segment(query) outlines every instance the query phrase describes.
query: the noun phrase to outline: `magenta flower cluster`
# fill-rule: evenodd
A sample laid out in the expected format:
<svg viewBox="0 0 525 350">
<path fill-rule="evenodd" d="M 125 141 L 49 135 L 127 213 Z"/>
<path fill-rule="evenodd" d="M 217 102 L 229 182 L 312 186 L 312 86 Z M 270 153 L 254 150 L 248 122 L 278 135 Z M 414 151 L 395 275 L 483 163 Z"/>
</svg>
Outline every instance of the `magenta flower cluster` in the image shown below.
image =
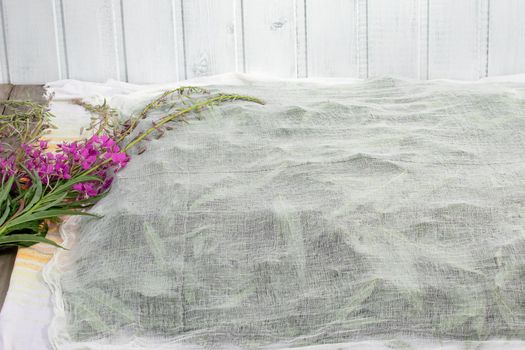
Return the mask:
<svg viewBox="0 0 525 350">
<path fill-rule="evenodd" d="M 91 169 L 89 175 L 97 176 L 101 181 L 84 182 L 73 185 L 73 189 L 79 193 L 79 198 L 87 198 L 99 195 L 108 189 L 112 182 L 114 173 L 125 167 L 129 159 L 128 155 L 122 151 L 114 140 L 105 135 L 100 136 L 95 135 L 86 140 L 75 142 L 59 144 L 56 152 L 49 152 L 46 140 L 34 145 L 21 145 L 24 152 L 23 158 L 20 162 L 27 170 L 37 173 L 43 184 L 52 184 L 62 180 L 69 180 Z M 18 172 L 20 176 L 24 176 L 23 166 L 17 170 L 14 156 L 4 159 L 0 159 L 1 170 L 8 175 Z"/>
<path fill-rule="evenodd" d="M 7 175 L 7 177 L 13 176 L 16 172 L 16 167 L 15 165 L 16 159 L 15 155 L 10 155 L 6 158 L 0 157 L 0 178 L 5 177 L 3 176 Z M 1 152 L 4 149 L 0 149 Z"/>
</svg>

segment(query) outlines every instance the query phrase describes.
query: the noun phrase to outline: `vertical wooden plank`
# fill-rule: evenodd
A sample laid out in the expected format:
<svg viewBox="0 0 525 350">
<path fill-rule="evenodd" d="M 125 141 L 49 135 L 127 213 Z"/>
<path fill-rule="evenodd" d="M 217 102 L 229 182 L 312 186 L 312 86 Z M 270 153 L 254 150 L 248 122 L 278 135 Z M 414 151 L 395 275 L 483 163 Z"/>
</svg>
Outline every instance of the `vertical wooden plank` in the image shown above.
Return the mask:
<svg viewBox="0 0 525 350">
<path fill-rule="evenodd" d="M 244 26 L 245 46 L 246 68 L 249 73 L 263 73 L 281 77 L 297 77 L 297 72 L 296 57 L 297 53 L 296 32 L 296 20 L 295 16 L 296 4 L 294 0 L 250 0 L 244 2 Z"/>
<path fill-rule="evenodd" d="M 175 39 L 174 41 L 175 55 L 176 60 L 175 62 L 177 74 L 177 80 L 183 80 L 188 78 L 186 57 L 185 46 L 184 19 L 183 8 L 183 0 L 171 0 L 171 11 L 172 9 L 171 18 L 173 35 Z"/>
<path fill-rule="evenodd" d="M 110 78 L 121 79 L 119 64 L 121 54 L 118 43 L 115 22 L 115 4 L 116 0 L 67 0 L 63 2 L 66 50 L 68 59 L 69 73 L 69 78 L 92 81 L 104 81 Z"/>
<path fill-rule="evenodd" d="M 486 13 L 488 9 L 486 0 L 465 0 L 461 1 L 449 0 L 431 0 L 429 7 L 429 78 L 470 79 L 474 80 L 485 76 L 485 67 L 487 52 L 486 43 L 488 25 Z"/>
<path fill-rule="evenodd" d="M 122 7 L 123 1 L 119 0 L 113 0 L 112 5 L 112 11 L 113 17 L 112 21 L 113 27 L 113 32 L 115 35 L 114 41 L 116 44 L 117 57 L 118 57 L 117 63 L 117 67 L 119 80 L 128 81 L 127 65 L 125 45 L 124 36 L 124 26 L 123 9 Z"/>
<path fill-rule="evenodd" d="M 369 74 L 368 49 L 368 0 L 357 0 L 357 36 L 358 58 L 358 78 L 368 78 Z"/>
<path fill-rule="evenodd" d="M 358 24 L 356 0 L 307 0 L 306 5 L 307 31 L 308 75 L 312 77 L 358 77 L 358 58 L 357 35 Z"/>
<path fill-rule="evenodd" d="M 236 0 L 193 0 L 183 2 L 185 45 L 187 72 L 188 78 L 235 71 L 236 69 L 235 12 Z"/>
<path fill-rule="evenodd" d="M 426 46 L 425 42 L 420 42 L 420 26 L 427 24 L 421 22 L 419 7 L 419 0 L 400 0 L 396 1 L 386 0 L 368 0 L 368 60 L 370 77 L 389 75 L 413 78 L 420 78 L 420 45 Z"/>
<path fill-rule="evenodd" d="M 33 1 L 29 0 L 4 0 L 4 12 L 8 57 L 11 82 L 24 84 L 38 82 L 45 82 L 62 78 L 60 51 L 57 45 L 56 26 L 56 14 L 54 10 L 54 2 L 50 0 Z"/>
<path fill-rule="evenodd" d="M 295 0 L 295 13 L 294 15 L 296 23 L 296 78 L 304 78 L 308 77 L 308 73 L 307 40 L 307 25 L 306 4 L 306 0 Z"/>
<path fill-rule="evenodd" d="M 65 33 L 63 11 L 63 4 L 64 0 L 51 0 L 51 4 L 53 9 L 54 15 L 54 20 L 55 38 L 57 50 L 57 57 L 59 68 L 59 78 L 64 79 L 69 77 L 67 56 L 66 52 L 65 41 Z"/>
<path fill-rule="evenodd" d="M 419 24 L 418 32 L 419 54 L 418 67 L 419 75 L 419 79 L 425 80 L 429 78 L 429 70 L 428 68 L 429 64 L 428 60 L 429 44 L 429 6 L 430 0 L 418 0 Z"/>
<path fill-rule="evenodd" d="M 243 0 L 234 0 L 234 30 L 235 52 L 235 72 L 246 72 L 245 57 L 244 34 L 244 21 Z"/>
<path fill-rule="evenodd" d="M 521 0 L 498 0 L 490 2 L 489 60 L 488 65 L 488 75 L 491 76 L 521 73 L 525 73 L 525 1 Z"/>
<path fill-rule="evenodd" d="M 480 78 L 488 77 L 488 70 L 489 48 L 489 30 L 490 22 L 489 24 L 490 8 L 490 0 L 479 0 L 478 9 L 480 14 L 479 23 L 478 43 L 479 59 L 479 66 Z"/>
<path fill-rule="evenodd" d="M 180 53 L 183 48 L 184 39 L 182 25 L 178 19 L 182 17 L 182 5 L 180 0 L 125 0 L 123 4 L 124 37 L 126 54 L 128 81 L 138 83 L 167 82 L 185 79 L 184 66 Z"/>
<path fill-rule="evenodd" d="M 0 32 L 1 30 L 0 37 L 0 83 L 9 83 L 10 81 L 7 56 L 6 36 L 5 25 L 3 5 L 2 1 L 0 1 Z"/>
</svg>

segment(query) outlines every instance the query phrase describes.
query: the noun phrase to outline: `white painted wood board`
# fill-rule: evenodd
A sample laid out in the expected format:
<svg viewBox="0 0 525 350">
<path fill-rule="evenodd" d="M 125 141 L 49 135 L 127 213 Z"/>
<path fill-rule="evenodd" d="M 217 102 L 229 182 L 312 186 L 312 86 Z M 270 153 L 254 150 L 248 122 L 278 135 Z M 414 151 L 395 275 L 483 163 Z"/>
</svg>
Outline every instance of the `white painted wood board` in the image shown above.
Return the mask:
<svg viewBox="0 0 525 350">
<path fill-rule="evenodd" d="M 297 52 L 295 6 L 295 1 L 291 0 L 246 0 L 243 5 L 244 23 L 245 61 L 247 72 L 264 73 L 279 77 L 297 77 Z"/>
<path fill-rule="evenodd" d="M 421 79 L 441 78 L 475 80 L 486 76 L 525 73 L 525 1 L 517 0 L 225 0 L 0 0 L 0 83 L 40 83 L 65 78 L 99 81 L 115 79 L 137 83 L 157 83 L 228 72 L 264 73 L 272 76 L 292 78 L 317 77 L 376 77 L 385 75 Z"/>
<path fill-rule="evenodd" d="M 117 79 L 122 79 L 120 68 L 120 62 L 119 55 L 124 55 L 119 49 L 116 21 L 116 0 L 68 0 L 63 2 L 63 10 L 67 61 L 69 77 L 75 79 L 97 81 L 104 81 L 110 78 Z"/>
<path fill-rule="evenodd" d="M 488 0 L 430 0 L 429 5 L 429 43 L 428 62 L 429 78 L 444 78 L 468 80 L 476 80 L 486 76 L 488 19 Z"/>
<path fill-rule="evenodd" d="M 28 84 L 56 80 L 64 77 L 60 64 L 59 47 L 56 30 L 59 24 L 56 18 L 55 7 L 56 3 L 52 0 L 3 0 L 4 27 L 7 47 L 7 57 L 9 61 L 9 73 L 11 82 L 15 84 Z"/>
<path fill-rule="evenodd" d="M 182 24 L 180 20 L 182 11 L 182 5 L 180 1 L 170 0 L 125 0 L 123 4 L 123 27 L 128 80 L 135 83 L 169 82 L 186 79 L 182 52 L 184 45 L 182 33 Z"/>
<path fill-rule="evenodd" d="M 525 1 L 521 0 L 498 0 L 490 2 L 489 44 L 488 71 L 488 76 L 504 75 L 525 72 Z"/>
<path fill-rule="evenodd" d="M 358 12 L 356 0 L 306 0 L 307 53 L 308 76 L 313 77 L 358 77 Z"/>
<path fill-rule="evenodd" d="M 8 63 L 7 54 L 6 37 L 4 27 L 4 11 L 0 1 L 0 31 L 1 29 L 0 38 L 0 84 L 4 83 L 8 83 L 10 81 Z"/>
<path fill-rule="evenodd" d="M 426 59 L 424 54 L 427 48 L 427 36 L 420 36 L 421 28 L 427 26 L 426 17 L 419 7 L 426 5 L 426 1 L 414 0 L 399 0 L 395 2 L 388 0 L 368 0 L 368 77 L 375 77 L 387 75 L 414 78 L 427 78 L 421 76 L 420 61 Z"/>
<path fill-rule="evenodd" d="M 242 29 L 240 26 L 236 27 L 235 16 L 235 6 L 238 6 L 237 1 L 231 0 L 191 0 L 193 1 L 183 1 L 184 27 L 186 66 L 188 78 L 199 76 L 211 75 L 220 73 L 237 71 L 236 63 L 237 51 L 235 34 Z"/>
</svg>

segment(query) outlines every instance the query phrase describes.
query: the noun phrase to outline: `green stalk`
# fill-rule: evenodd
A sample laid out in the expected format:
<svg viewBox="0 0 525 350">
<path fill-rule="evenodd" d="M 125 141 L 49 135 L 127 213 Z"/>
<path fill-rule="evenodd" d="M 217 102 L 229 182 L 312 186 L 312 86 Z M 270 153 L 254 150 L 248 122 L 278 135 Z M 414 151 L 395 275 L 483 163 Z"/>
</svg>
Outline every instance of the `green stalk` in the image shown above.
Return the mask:
<svg viewBox="0 0 525 350">
<path fill-rule="evenodd" d="M 141 119 L 144 119 L 149 112 L 150 111 L 160 107 L 167 97 L 173 94 L 177 93 L 181 96 L 189 98 L 189 93 L 209 94 L 208 90 L 201 88 L 189 86 L 183 86 L 178 88 L 166 91 L 147 105 L 136 118 L 133 118 L 132 124 L 122 133 L 117 141 L 118 144 L 135 129 Z M 184 95 L 187 90 L 188 94 Z"/>
<path fill-rule="evenodd" d="M 262 100 L 254 97 L 234 94 L 227 94 L 223 95 L 220 95 L 195 104 L 178 112 L 162 118 L 157 122 L 155 126 L 149 128 L 134 139 L 121 150 L 125 152 L 134 146 L 160 127 L 165 124 L 175 119 L 183 116 L 194 111 L 197 111 L 209 106 L 228 101 L 236 101 L 236 100 L 252 102 L 260 104 L 265 104 Z M 80 175 L 88 175 L 99 168 L 101 166 L 108 163 L 111 159 L 108 159 L 93 168 L 87 170 Z M 173 91 L 178 91 L 183 88 L 180 88 Z M 152 108 L 145 107 L 148 110 Z"/>
<path fill-rule="evenodd" d="M 226 95 L 220 95 L 195 104 L 176 113 L 172 114 L 160 119 L 155 126 L 149 128 L 144 132 L 133 140 L 127 145 L 123 149 L 124 152 L 134 146 L 139 142 L 145 138 L 160 127 L 169 122 L 193 111 L 197 111 L 209 106 L 219 103 L 230 101 L 234 101 L 239 100 L 253 102 L 260 104 L 264 104 L 264 102 L 259 99 L 253 97 L 233 94 Z"/>
</svg>

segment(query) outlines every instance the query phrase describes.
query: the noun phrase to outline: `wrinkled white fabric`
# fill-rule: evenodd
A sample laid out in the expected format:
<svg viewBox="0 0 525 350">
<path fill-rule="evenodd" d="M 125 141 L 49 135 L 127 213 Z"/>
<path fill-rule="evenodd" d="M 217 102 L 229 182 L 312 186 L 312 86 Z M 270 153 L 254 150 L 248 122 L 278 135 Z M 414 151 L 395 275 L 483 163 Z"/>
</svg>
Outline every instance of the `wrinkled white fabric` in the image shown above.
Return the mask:
<svg viewBox="0 0 525 350">
<path fill-rule="evenodd" d="M 147 143 L 147 152 L 134 156 L 127 168 L 119 174 L 110 193 L 92 211 L 105 217 L 67 223 L 64 233 L 70 250 L 60 252 L 45 276 L 55 292 L 55 317 L 50 332 L 51 342 L 59 349 L 111 349 L 278 348 L 312 346 L 321 349 L 337 344 L 342 349 L 424 348 L 519 347 L 525 338 L 525 105 L 525 84 L 517 82 L 466 83 L 401 81 L 387 78 L 350 84 L 322 85 L 303 82 L 252 82 L 211 88 L 215 91 L 242 93 L 265 99 L 266 106 L 238 102 L 213 108 L 166 133 L 164 137 Z M 127 113 L 139 111 L 160 89 L 154 88 L 111 97 L 110 103 Z M 163 111 L 150 115 L 155 120 Z"/>
</svg>

